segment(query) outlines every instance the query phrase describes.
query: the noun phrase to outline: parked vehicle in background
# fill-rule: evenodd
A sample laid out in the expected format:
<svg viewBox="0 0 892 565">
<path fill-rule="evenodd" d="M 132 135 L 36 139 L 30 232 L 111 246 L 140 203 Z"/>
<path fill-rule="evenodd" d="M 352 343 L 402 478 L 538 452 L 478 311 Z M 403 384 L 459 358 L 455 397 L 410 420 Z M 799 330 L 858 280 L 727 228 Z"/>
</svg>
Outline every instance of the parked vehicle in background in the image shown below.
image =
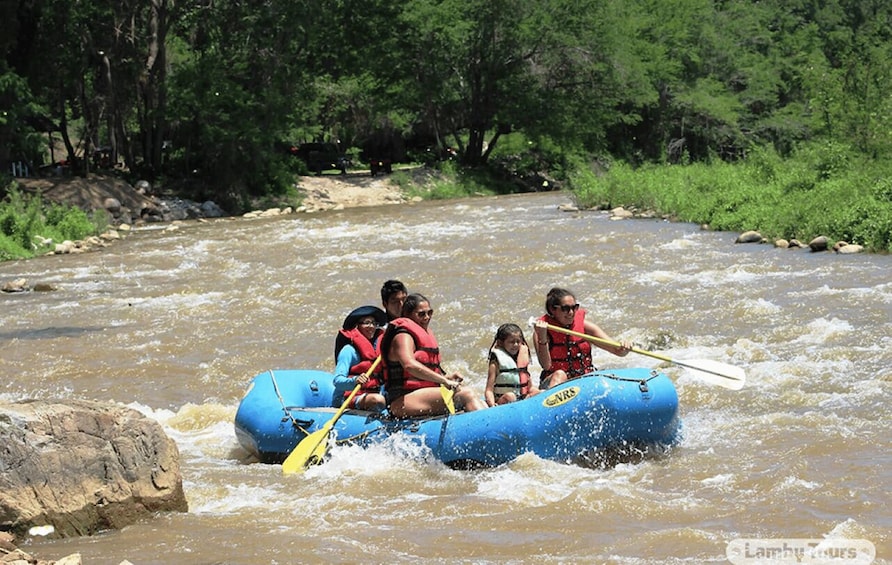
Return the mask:
<svg viewBox="0 0 892 565">
<path fill-rule="evenodd" d="M 339 170 L 342 174 L 346 174 L 346 170 L 351 164 L 349 159 L 345 154 L 341 152 L 336 144 L 332 143 L 317 143 L 304 143 L 290 148 L 291 154 L 299 158 L 305 162 L 309 171 L 320 174 L 324 171 L 331 170 Z"/>
<path fill-rule="evenodd" d="M 392 162 L 390 158 L 377 158 L 373 157 L 369 159 L 369 164 L 371 176 L 376 176 L 381 173 L 388 174 L 392 173 Z"/>
<path fill-rule="evenodd" d="M 360 160 L 369 164 L 370 172 L 373 177 L 379 174 L 391 174 L 393 163 L 404 161 L 406 156 L 404 141 L 394 132 L 385 130 L 376 132 L 371 135 L 363 142 Z"/>
</svg>

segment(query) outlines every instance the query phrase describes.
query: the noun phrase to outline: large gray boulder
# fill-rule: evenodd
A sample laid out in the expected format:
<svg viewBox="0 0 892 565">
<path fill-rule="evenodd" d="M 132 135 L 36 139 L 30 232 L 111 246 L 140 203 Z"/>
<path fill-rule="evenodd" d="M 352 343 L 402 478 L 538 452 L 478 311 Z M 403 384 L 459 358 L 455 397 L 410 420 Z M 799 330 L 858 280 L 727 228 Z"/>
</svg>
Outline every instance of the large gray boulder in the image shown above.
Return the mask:
<svg viewBox="0 0 892 565">
<path fill-rule="evenodd" d="M 130 408 L 87 401 L 68 400 L 63 403 L 43 401 L 0 403 L 0 529 L 24 536 L 34 526 L 52 526 L 54 536 L 66 537 L 92 534 L 104 530 L 121 528 L 160 511 L 188 511 L 180 471 L 178 448 L 157 422 Z"/>
</svg>

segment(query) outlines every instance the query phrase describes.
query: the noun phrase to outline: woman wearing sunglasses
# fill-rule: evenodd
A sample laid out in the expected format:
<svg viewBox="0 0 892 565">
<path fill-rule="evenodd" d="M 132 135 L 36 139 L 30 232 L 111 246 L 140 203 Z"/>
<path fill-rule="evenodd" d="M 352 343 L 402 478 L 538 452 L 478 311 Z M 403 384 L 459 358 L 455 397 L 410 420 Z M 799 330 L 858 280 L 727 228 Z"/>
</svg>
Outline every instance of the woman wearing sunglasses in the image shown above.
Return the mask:
<svg viewBox="0 0 892 565">
<path fill-rule="evenodd" d="M 557 326 L 603 339 L 613 341 L 611 337 L 596 324 L 585 319 L 585 312 L 577 302 L 575 296 L 568 290 L 560 288 L 552 288 L 547 295 L 545 307 L 547 313 L 535 322 L 535 348 L 539 362 L 543 369 L 540 378 L 540 389 L 544 390 L 594 371 L 592 356 L 591 343 L 579 337 L 565 334 L 548 329 L 548 325 Z M 622 347 L 598 344 L 597 346 L 618 356 L 625 356 L 632 348 L 632 343 L 622 340 Z"/>
<path fill-rule="evenodd" d="M 342 328 L 336 336 L 334 352 L 336 365 L 334 380 L 335 389 L 333 395 L 332 406 L 340 407 L 349 396 L 356 385 L 361 384 L 360 391 L 355 395 L 349 408 L 365 410 L 382 411 L 385 406 L 385 397 L 380 393 L 383 380 L 380 368 L 369 375 L 365 375 L 379 355 L 378 343 L 383 331 L 382 327 L 387 323 L 387 314 L 382 310 L 374 306 L 363 306 L 354 310 L 345 318 Z"/>
<path fill-rule="evenodd" d="M 396 418 L 405 418 L 445 414 L 448 410 L 439 387 L 443 385 L 455 391 L 453 401 L 458 408 L 471 411 L 487 407 L 482 400 L 476 396 L 472 390 L 461 388 L 462 377 L 457 371 L 447 376 L 440 365 L 440 352 L 436 338 L 428 329 L 434 312 L 427 298 L 420 294 L 414 293 L 407 296 L 401 310 L 402 317 L 390 322 L 382 339 L 380 350 L 383 358 L 385 386 L 389 412 Z"/>
</svg>

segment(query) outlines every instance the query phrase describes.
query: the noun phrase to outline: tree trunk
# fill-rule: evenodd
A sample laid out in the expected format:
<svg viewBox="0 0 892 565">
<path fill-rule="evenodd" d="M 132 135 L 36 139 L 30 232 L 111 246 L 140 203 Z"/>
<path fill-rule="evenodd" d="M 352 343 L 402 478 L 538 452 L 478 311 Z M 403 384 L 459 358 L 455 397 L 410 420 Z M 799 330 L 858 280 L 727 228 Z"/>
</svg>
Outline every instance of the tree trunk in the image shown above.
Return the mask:
<svg viewBox="0 0 892 565">
<path fill-rule="evenodd" d="M 110 164 L 116 163 L 118 150 L 117 133 L 120 120 L 118 120 L 119 110 L 116 103 L 115 86 L 112 75 L 111 63 L 107 54 L 101 54 L 104 78 L 108 89 L 106 104 L 106 124 L 108 139 L 108 145 L 110 148 Z M 97 140 L 97 148 L 101 148 L 103 144 L 101 139 Z"/>
<path fill-rule="evenodd" d="M 68 125 L 66 107 L 66 101 L 63 88 L 62 89 L 61 84 L 57 90 L 58 99 L 57 110 L 59 114 L 59 126 L 60 134 L 66 149 L 69 168 L 74 161 L 75 157 L 75 151 L 68 132 Z"/>
<path fill-rule="evenodd" d="M 165 90 L 166 72 L 166 37 L 170 24 L 169 6 L 167 0 L 152 0 L 149 21 L 149 44 L 144 76 L 140 83 L 143 106 L 141 125 L 141 137 L 143 141 L 143 156 L 145 167 L 155 175 L 161 171 L 164 134 L 165 130 L 166 96 Z"/>
</svg>

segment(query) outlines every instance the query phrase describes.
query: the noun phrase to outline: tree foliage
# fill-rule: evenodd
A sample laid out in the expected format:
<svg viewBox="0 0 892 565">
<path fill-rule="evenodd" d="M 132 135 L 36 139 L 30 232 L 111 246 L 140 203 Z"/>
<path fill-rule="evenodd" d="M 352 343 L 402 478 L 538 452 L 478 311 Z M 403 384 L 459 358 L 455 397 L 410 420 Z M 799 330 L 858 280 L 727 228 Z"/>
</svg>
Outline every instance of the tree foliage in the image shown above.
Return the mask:
<svg viewBox="0 0 892 565">
<path fill-rule="evenodd" d="M 463 166 L 486 165 L 507 134 L 516 133 L 551 155 L 613 156 L 635 163 L 734 161 L 763 145 L 789 156 L 803 143 L 823 139 L 840 141 L 877 160 L 892 152 L 892 4 L 875 0 L 418 0 L 408 2 L 344 0 L 316 3 L 279 0 L 123 0 L 111 1 L 15 0 L 3 4 L 0 48 L 0 166 L 24 160 L 34 169 L 47 161 L 51 139 L 64 147 L 64 159 L 79 173 L 89 172 L 97 149 L 104 148 L 134 176 L 164 179 L 169 186 L 236 205 L 249 198 L 286 191 L 295 167 L 282 147 L 299 141 L 332 141 L 351 148 L 381 130 L 439 150 L 456 146 Z"/>
</svg>

